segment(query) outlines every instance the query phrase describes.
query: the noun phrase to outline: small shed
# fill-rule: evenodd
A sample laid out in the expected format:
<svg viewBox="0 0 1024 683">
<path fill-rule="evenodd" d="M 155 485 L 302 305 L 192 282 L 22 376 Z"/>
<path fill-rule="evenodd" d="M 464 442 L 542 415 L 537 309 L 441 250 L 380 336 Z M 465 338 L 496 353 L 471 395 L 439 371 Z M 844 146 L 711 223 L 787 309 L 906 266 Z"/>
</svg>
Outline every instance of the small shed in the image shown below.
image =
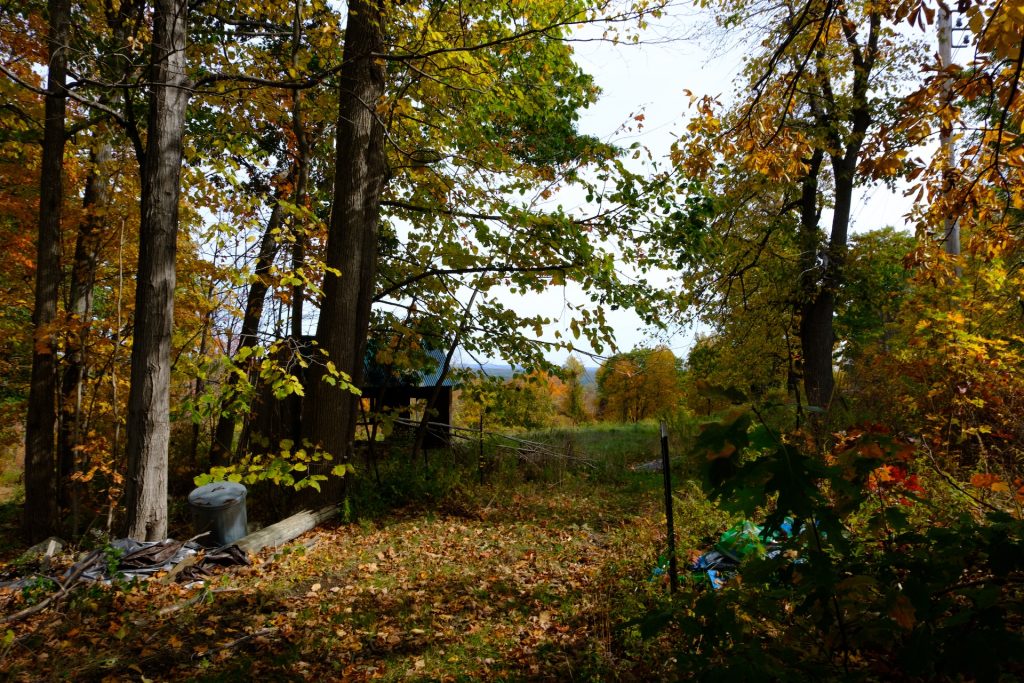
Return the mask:
<svg viewBox="0 0 1024 683">
<path fill-rule="evenodd" d="M 370 349 L 367 354 L 364 369 L 364 380 L 360 388 L 365 400 L 369 400 L 371 412 L 379 413 L 388 412 L 406 417 L 412 413 L 414 401 L 424 401 L 432 412 L 429 422 L 434 423 L 428 430 L 423 445 L 425 449 L 446 448 L 450 443 L 450 428 L 454 383 L 449 376 L 441 377 L 447 352 L 440 349 L 428 349 L 423 352 L 429 357 L 428 366 L 421 370 L 397 372 L 393 368 L 376 363 L 376 354 Z"/>
</svg>

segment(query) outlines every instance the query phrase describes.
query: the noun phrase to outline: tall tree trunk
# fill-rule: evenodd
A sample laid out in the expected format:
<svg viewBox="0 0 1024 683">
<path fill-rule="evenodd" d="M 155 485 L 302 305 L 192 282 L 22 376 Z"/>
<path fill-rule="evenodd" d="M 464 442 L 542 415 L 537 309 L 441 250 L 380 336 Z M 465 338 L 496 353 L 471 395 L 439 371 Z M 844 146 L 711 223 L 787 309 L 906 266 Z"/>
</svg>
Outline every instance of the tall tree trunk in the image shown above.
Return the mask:
<svg viewBox="0 0 1024 683">
<path fill-rule="evenodd" d="M 248 292 L 240 337 L 239 350 L 256 346 L 258 329 L 261 323 L 265 300 L 269 287 L 268 277 L 279 250 L 278 232 L 285 221 L 280 203 L 284 198 L 284 193 L 279 189 L 276 194 L 271 215 L 261 242 L 254 273 L 255 279 Z M 297 153 L 289 173 L 289 186 L 293 186 L 292 201 L 297 207 L 305 204 L 309 176 L 310 150 L 302 116 L 302 92 L 298 90 L 293 92 L 292 129 L 296 139 Z M 237 396 L 235 388 L 240 378 L 237 373 L 231 373 L 228 378 L 224 402 L 215 432 L 210 455 L 211 465 L 227 465 L 233 452 L 235 432 L 239 416 L 232 410 L 224 410 Z M 291 308 L 291 332 L 297 343 L 301 341 L 304 289 L 300 284 L 293 286 Z M 297 70 L 302 24 L 302 1 L 297 0 L 295 4 L 291 66 Z M 306 235 L 304 230 L 293 230 L 292 266 L 295 271 L 304 264 Z M 253 364 L 249 362 L 247 372 L 253 380 Z M 243 430 L 242 446 L 246 439 Z M 301 410 L 295 410 L 297 417 Z M 293 216 L 292 227 L 296 224 Z"/>
<path fill-rule="evenodd" d="M 290 334 L 297 343 L 301 343 L 303 331 L 302 327 L 304 311 L 305 287 L 301 281 L 292 286 L 290 313 Z M 303 268 L 305 262 L 307 235 L 305 227 L 293 219 L 292 224 L 294 241 L 292 245 L 292 271 L 297 272 Z M 304 169 L 299 178 L 305 177 Z"/>
<path fill-rule="evenodd" d="M 844 269 L 848 248 L 848 236 L 856 163 L 859 153 L 859 144 L 856 151 L 832 160 L 835 180 L 835 196 L 832 223 L 828 248 L 819 286 L 813 296 L 805 302 L 801 319 L 801 340 L 804 359 L 804 380 L 808 403 L 826 410 L 830 407 L 835 388 L 833 365 L 833 353 L 835 342 L 833 320 L 835 312 L 836 293 L 843 283 Z"/>
<path fill-rule="evenodd" d="M 83 386 L 88 373 L 86 340 L 90 331 L 98 257 L 104 229 L 108 224 L 107 216 L 111 190 L 107 166 L 113 156 L 114 150 L 108 133 L 96 132 L 90 152 L 90 164 L 83 197 L 83 218 L 77 234 L 72 266 L 69 299 L 67 306 L 70 322 L 65 341 L 65 364 L 61 384 L 61 416 L 58 441 L 59 497 L 62 506 L 71 505 L 73 513 L 73 527 L 78 528 L 78 514 L 77 487 L 69 480 L 76 470 L 83 469 L 86 464 L 78 459 L 81 435 L 86 427 L 81 416 Z M 116 8 L 107 4 L 105 11 L 113 45 L 126 46 L 130 35 L 137 35 L 138 29 L 133 18 L 137 17 L 145 0 L 125 0 Z M 129 77 L 132 67 L 124 52 L 113 50 L 99 58 L 101 77 L 111 84 Z M 99 101 L 106 106 L 116 106 L 117 92 L 100 93 Z"/>
<path fill-rule="evenodd" d="M 175 265 L 183 139 L 188 96 L 185 50 L 186 46 L 187 0 L 155 0 L 151 87 L 148 132 L 142 178 L 139 270 L 137 283 L 127 428 L 128 474 L 126 492 L 128 536 L 139 539 L 156 540 L 166 537 L 167 515 L 167 473 L 170 426 L 169 422 L 170 358 L 176 272 Z"/>
<path fill-rule="evenodd" d="M 822 112 L 815 106 L 819 126 L 830 138 L 833 147 L 829 152 L 835 186 L 833 215 L 826 262 L 820 271 L 820 281 L 813 295 L 804 302 L 801 318 L 801 346 L 804 358 L 804 382 L 808 403 L 826 410 L 830 407 L 835 389 L 832 357 L 835 341 L 833 321 L 837 291 L 843 285 L 854 187 L 860 155 L 867 131 L 872 124 L 869 94 L 870 79 L 877 55 L 882 13 L 876 11 L 869 15 L 869 33 L 862 46 L 855 31 L 847 24 L 843 25 L 844 36 L 850 50 L 854 69 L 848 116 L 849 130 L 842 143 L 835 131 L 835 102 L 827 68 L 819 68 L 823 99 L 831 109 Z"/>
<path fill-rule="evenodd" d="M 80 444 L 81 426 L 80 421 L 82 384 L 87 371 L 87 360 L 85 352 L 85 341 L 90 327 L 100 238 L 105 224 L 105 212 L 109 204 L 110 190 L 105 167 L 112 155 L 112 147 L 104 140 L 97 140 L 90 154 L 90 167 L 85 187 L 83 202 L 84 217 L 77 234 L 71 274 L 70 296 L 68 307 L 70 320 L 65 342 L 65 367 L 62 378 L 61 395 L 62 418 L 60 422 L 58 445 L 59 481 L 59 500 L 63 506 L 72 504 L 73 488 L 70 479 L 77 466 L 77 448 Z"/>
<path fill-rule="evenodd" d="M 804 363 L 803 371 L 805 392 L 807 397 L 808 406 L 823 409 L 828 409 L 834 390 L 834 378 L 832 364 L 832 353 L 834 345 L 834 334 L 832 322 L 835 302 L 834 293 L 823 283 L 818 291 L 802 306 L 800 326 L 801 347 Z"/>
<path fill-rule="evenodd" d="M 201 360 L 206 357 L 211 328 L 213 311 L 209 310 L 204 316 L 198 355 Z M 190 454 L 190 462 L 194 464 L 198 462 L 199 441 L 201 433 L 201 421 L 193 418 Z M 194 380 L 193 399 L 197 404 L 206 387 L 206 382 L 203 376 L 199 376 Z M 206 294 L 207 300 L 213 300 L 216 281 L 211 281 Z"/>
<path fill-rule="evenodd" d="M 60 279 L 60 240 L 63 185 L 62 171 L 65 142 L 67 47 L 70 18 L 70 2 L 66 0 L 49 0 L 48 73 L 40 185 L 40 203 L 33 322 L 34 336 L 31 379 L 26 427 L 24 534 L 31 541 L 37 541 L 54 532 L 58 524 L 56 489 L 57 470 L 55 448 L 56 402 L 56 364 L 57 336 L 54 329 Z"/>
<path fill-rule="evenodd" d="M 848 236 L 856 165 L 859 154 L 859 143 L 856 150 L 850 150 L 844 157 L 832 158 L 835 180 L 835 199 L 832 224 L 826 262 L 821 273 L 819 285 L 811 297 L 804 302 L 801 319 L 801 343 L 804 360 L 804 383 L 809 405 L 828 410 L 831 403 L 835 388 L 833 368 L 833 352 L 835 341 L 833 322 L 835 311 L 836 295 L 844 280 L 844 270 L 848 249 Z"/>
<path fill-rule="evenodd" d="M 819 176 L 824 159 L 824 150 L 816 149 L 808 162 L 808 171 L 801 184 L 799 240 L 800 296 L 797 308 L 800 321 L 800 339 L 805 393 L 810 406 L 822 406 L 822 396 L 831 396 L 831 387 L 827 388 L 828 379 L 823 379 L 820 358 L 828 356 L 827 375 L 831 378 L 831 361 L 832 329 L 829 319 L 826 331 L 822 329 L 821 320 L 816 316 L 821 313 L 817 308 L 823 285 L 823 273 L 818 261 L 823 245 L 819 226 L 820 212 L 818 196 Z M 828 348 L 827 354 L 821 352 L 824 345 Z"/>
<path fill-rule="evenodd" d="M 376 0 L 350 0 L 340 84 L 340 108 L 337 129 L 335 190 L 326 254 L 326 265 L 341 274 L 325 273 L 324 294 L 316 335 L 319 347 L 324 350 L 337 369 L 348 374 L 357 386 L 361 383 L 376 267 L 380 197 L 387 181 L 388 170 L 384 150 L 383 125 L 375 110 L 384 92 L 385 72 L 372 54 L 383 52 L 382 4 Z M 347 391 L 334 388 L 322 381 L 325 371 L 324 359 L 313 357 L 304 407 L 303 429 L 308 438 L 339 459 L 347 457 L 354 436 L 358 404 L 356 397 Z"/>
<path fill-rule="evenodd" d="M 292 287 L 291 308 L 291 333 L 296 349 L 302 349 L 305 288 L 302 281 L 309 273 L 304 269 L 308 236 L 307 227 L 304 220 L 300 220 L 300 216 L 292 216 L 291 226 L 294 239 L 292 255 L 292 268 L 294 272 L 303 271 L 297 283 Z M 296 182 L 293 195 L 293 204 L 301 210 L 305 210 L 309 171 L 309 149 L 301 121 L 300 94 L 296 92 L 296 99 L 293 109 L 294 117 L 293 122 L 296 136 L 298 140 L 298 157 L 296 163 Z M 292 393 L 286 400 L 288 404 L 286 412 L 291 418 L 287 428 L 288 433 L 282 436 L 289 439 L 297 439 L 302 434 L 302 397 Z"/>
<path fill-rule="evenodd" d="M 296 173 L 293 202 L 296 207 L 304 207 L 309 177 L 309 140 L 303 124 L 302 109 L 302 90 L 293 90 L 292 126 L 296 141 L 297 151 Z M 305 291 L 302 281 L 293 286 L 291 301 L 291 334 L 297 344 L 301 344 Z M 304 267 L 306 248 L 308 237 L 304 225 L 299 223 L 294 215 L 291 222 L 294 239 L 292 257 L 292 270 L 297 271 Z M 301 39 L 301 29 L 302 1 L 296 0 L 293 31 L 292 69 L 299 69 L 298 54 Z M 301 411 L 297 410 L 295 415 L 299 415 Z"/>
</svg>

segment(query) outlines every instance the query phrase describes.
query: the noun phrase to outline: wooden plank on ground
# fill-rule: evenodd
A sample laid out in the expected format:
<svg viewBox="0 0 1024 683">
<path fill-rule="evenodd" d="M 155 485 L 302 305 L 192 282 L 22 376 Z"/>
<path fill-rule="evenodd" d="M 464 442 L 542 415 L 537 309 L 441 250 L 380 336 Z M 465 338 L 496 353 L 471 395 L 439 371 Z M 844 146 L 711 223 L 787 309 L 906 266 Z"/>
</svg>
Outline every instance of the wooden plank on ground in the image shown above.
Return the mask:
<svg viewBox="0 0 1024 683">
<path fill-rule="evenodd" d="M 331 505 L 317 510 L 303 510 L 274 524 L 252 533 L 235 542 L 243 551 L 254 554 L 265 548 L 281 546 L 337 514 L 340 509 L 340 505 Z"/>
</svg>

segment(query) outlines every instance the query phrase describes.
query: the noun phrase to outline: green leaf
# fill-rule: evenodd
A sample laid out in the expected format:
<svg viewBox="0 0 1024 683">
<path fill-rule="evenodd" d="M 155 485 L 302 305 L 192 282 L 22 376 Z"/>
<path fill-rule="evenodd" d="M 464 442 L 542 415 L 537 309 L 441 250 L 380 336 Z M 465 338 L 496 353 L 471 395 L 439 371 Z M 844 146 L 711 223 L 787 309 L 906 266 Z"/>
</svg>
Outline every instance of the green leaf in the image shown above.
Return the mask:
<svg viewBox="0 0 1024 683">
<path fill-rule="evenodd" d="M 749 444 L 748 430 L 752 421 L 749 411 L 744 408 L 732 411 L 720 421 L 701 424 L 696 446 L 711 461 L 718 459 L 729 458 L 738 453 Z"/>
<path fill-rule="evenodd" d="M 727 401 L 733 404 L 741 404 L 748 402 L 748 397 L 741 391 L 735 388 L 730 387 L 729 388 L 711 384 L 704 380 L 698 380 L 695 384 L 698 394 L 705 398 L 723 400 Z"/>
</svg>

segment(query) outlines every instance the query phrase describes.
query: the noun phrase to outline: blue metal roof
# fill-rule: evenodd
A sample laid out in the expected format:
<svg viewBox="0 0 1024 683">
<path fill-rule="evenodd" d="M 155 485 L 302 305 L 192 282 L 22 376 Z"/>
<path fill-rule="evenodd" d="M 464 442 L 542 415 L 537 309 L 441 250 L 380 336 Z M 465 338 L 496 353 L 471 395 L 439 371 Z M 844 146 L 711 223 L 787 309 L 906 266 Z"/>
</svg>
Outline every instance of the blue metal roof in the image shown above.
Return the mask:
<svg viewBox="0 0 1024 683">
<path fill-rule="evenodd" d="M 368 348 L 365 360 L 363 387 L 379 387 L 383 386 L 398 387 L 402 386 L 413 387 L 422 387 L 437 386 L 447 353 L 445 349 L 427 349 L 423 352 L 429 359 L 429 366 L 419 370 L 411 370 L 397 371 L 393 368 L 379 364 L 375 360 L 376 353 L 374 349 Z M 451 376 L 451 367 L 441 386 L 450 387 L 456 386 Z"/>
<path fill-rule="evenodd" d="M 419 386 L 436 386 L 440 378 L 442 367 L 443 369 L 447 352 L 439 349 L 430 349 L 425 352 L 433 361 L 433 367 L 430 371 L 422 370 L 418 373 L 420 377 L 420 381 Z M 450 369 L 441 385 L 450 387 L 455 385 L 452 379 L 451 374 L 452 367 Z"/>
</svg>

